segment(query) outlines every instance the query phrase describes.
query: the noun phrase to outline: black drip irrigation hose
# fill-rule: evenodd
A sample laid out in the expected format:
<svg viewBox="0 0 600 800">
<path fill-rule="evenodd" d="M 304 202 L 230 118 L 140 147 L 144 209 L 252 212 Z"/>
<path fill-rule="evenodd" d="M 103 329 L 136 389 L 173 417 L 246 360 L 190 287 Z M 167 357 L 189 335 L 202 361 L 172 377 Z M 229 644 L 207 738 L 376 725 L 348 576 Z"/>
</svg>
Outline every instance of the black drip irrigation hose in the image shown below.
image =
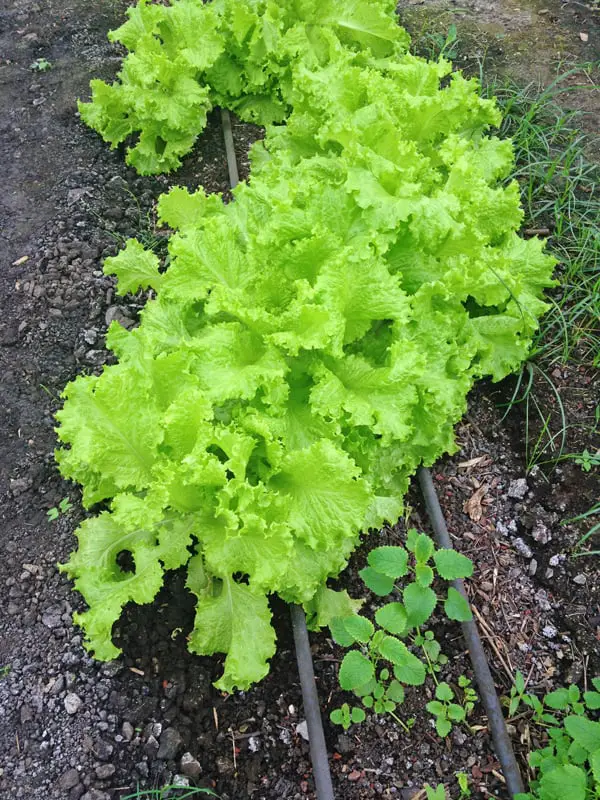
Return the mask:
<svg viewBox="0 0 600 800">
<path fill-rule="evenodd" d="M 312 659 L 304 611 L 299 605 L 290 605 L 296 655 L 308 732 L 311 759 L 316 790 L 317 800 L 334 800 L 334 796 Z M 479 692 L 487 714 L 489 726 L 497 756 L 511 797 L 525 791 L 493 680 L 475 621 L 462 622 L 463 635 L 466 641 Z M 452 549 L 452 544 L 429 470 L 420 466 L 417 475 L 438 545 L 443 548 Z M 231 189 L 239 183 L 239 177 L 229 112 L 222 108 L 221 115 Z M 452 585 L 468 601 L 463 581 L 455 580 Z"/>
<path fill-rule="evenodd" d="M 511 796 L 525 791 L 520 773 L 493 680 L 475 621 L 472 619 L 462 623 L 463 635 L 467 644 L 472 665 L 480 695 L 487 714 L 489 727 L 497 756 L 501 766 L 508 790 Z M 432 478 L 428 468 L 420 467 L 417 474 L 419 483 L 424 497 L 426 507 L 438 545 L 443 548 L 452 549 L 453 547 Z M 459 579 L 451 582 L 455 589 L 468 601 L 463 581 Z"/>
<path fill-rule="evenodd" d="M 226 109 L 221 109 L 221 118 L 223 130 L 228 168 L 230 185 L 232 190 L 239 182 L 239 176 L 231 124 L 230 112 Z"/>
<path fill-rule="evenodd" d="M 304 713 L 307 724 L 311 759 L 316 792 L 318 800 L 334 800 L 333 789 L 320 709 L 320 704 L 316 687 L 313 665 L 304 611 L 300 606 L 293 604 L 290 608 L 298 669 L 302 692 Z"/>
</svg>

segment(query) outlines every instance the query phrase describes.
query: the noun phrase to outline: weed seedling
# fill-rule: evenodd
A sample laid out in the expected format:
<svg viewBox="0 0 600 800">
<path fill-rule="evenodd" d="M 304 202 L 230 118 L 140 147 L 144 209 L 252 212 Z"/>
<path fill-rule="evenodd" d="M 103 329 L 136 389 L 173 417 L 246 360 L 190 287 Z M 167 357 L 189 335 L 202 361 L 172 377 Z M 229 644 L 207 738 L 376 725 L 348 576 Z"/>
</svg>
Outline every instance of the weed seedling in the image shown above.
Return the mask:
<svg viewBox="0 0 600 800">
<path fill-rule="evenodd" d="M 33 71 L 42 72 L 46 72 L 52 68 L 52 63 L 44 58 L 39 58 L 30 64 L 30 69 Z"/>
<path fill-rule="evenodd" d="M 445 597 L 439 598 L 431 586 L 436 575 L 446 581 L 471 576 L 472 564 L 469 559 L 452 550 L 436 550 L 433 540 L 425 534 L 412 529 L 407 534 L 406 547 L 390 546 L 376 548 L 368 554 L 368 566 L 359 571 L 364 583 L 375 594 L 382 597 L 395 591 L 403 600 L 389 602 L 378 609 L 375 615 L 375 624 L 365 617 L 357 614 L 332 620 L 330 627 L 333 638 L 340 646 L 351 648 L 343 659 L 339 673 L 340 686 L 360 698 L 363 706 L 377 714 L 388 714 L 408 732 L 415 720 L 402 721 L 396 714 L 397 707 L 405 701 L 405 686 L 422 686 L 429 672 L 435 682 L 437 700 L 430 710 L 436 717 L 436 726 L 441 736 L 447 735 L 453 721 L 464 721 L 472 709 L 476 697 L 466 677 L 460 685 L 464 695 L 463 704 L 453 703 L 454 693 L 448 684 L 438 683 L 436 675 L 447 661 L 432 631 L 420 631 L 441 601 L 448 618 L 461 621 L 472 618 L 466 599 L 452 587 L 448 587 Z M 343 708 L 332 711 L 330 719 L 337 724 L 354 721 L 348 710 L 344 713 Z M 424 661 L 410 649 L 403 639 L 423 652 Z M 396 581 L 407 576 L 412 577 L 401 586 Z"/>
<path fill-rule="evenodd" d="M 55 521 L 62 515 L 67 514 L 71 510 L 72 506 L 68 497 L 64 497 L 57 506 L 48 509 L 47 514 L 48 521 Z"/>
<path fill-rule="evenodd" d="M 360 708 L 355 706 L 351 708 L 346 702 L 341 707 L 332 711 L 330 717 L 333 722 L 342 726 L 344 730 L 348 730 L 351 724 L 363 722 L 366 718 L 365 712 Z"/>
</svg>

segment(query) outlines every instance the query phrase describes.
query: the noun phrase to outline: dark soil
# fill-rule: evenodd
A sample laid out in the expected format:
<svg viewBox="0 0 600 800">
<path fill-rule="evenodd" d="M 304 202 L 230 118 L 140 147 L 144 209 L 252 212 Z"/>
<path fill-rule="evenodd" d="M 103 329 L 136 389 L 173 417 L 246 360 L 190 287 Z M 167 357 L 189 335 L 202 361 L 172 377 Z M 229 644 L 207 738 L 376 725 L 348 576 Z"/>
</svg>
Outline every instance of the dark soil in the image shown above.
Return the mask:
<svg viewBox="0 0 600 800">
<path fill-rule="evenodd" d="M 303 713 L 286 608 L 274 603 L 279 644 L 270 675 L 250 692 L 225 698 L 212 687 L 220 663 L 189 655 L 184 644 L 194 609 L 177 573 L 150 607 L 128 608 L 115 633 L 126 654 L 116 662 L 102 665 L 88 658 L 70 616 L 83 602 L 56 568 L 74 546 L 73 531 L 82 516 L 77 489 L 59 479 L 53 460 L 53 418 L 63 386 L 79 372 L 99 370 L 109 357 L 102 344 L 108 323 L 114 318 L 131 327 L 145 298 L 119 299 L 101 269 L 102 260 L 135 234 L 160 249 L 162 233 L 155 228 L 155 197 L 175 182 L 227 192 L 227 168 L 218 115 L 214 115 L 194 154 L 176 177 L 141 179 L 77 120 L 75 98 L 86 95 L 89 78 L 114 75 L 120 53 L 106 43 L 105 32 L 122 18 L 124 2 L 87 3 L 82 0 L 15 0 L 0 7 L 0 150 L 3 166 L 0 289 L 0 364 L 1 384 L 0 515 L 4 542 L 0 573 L 0 795 L 8 799 L 116 800 L 137 788 L 162 786 L 174 780 L 213 788 L 224 800 L 314 798 L 307 742 L 301 737 Z M 570 559 L 570 548 L 585 529 L 560 523 L 590 507 L 600 494 L 597 474 L 586 475 L 571 462 L 554 471 L 549 483 L 540 470 L 526 478 L 520 413 L 501 421 L 498 390 L 483 386 L 472 394 L 469 413 L 457 433 L 462 450 L 433 470 L 456 545 L 477 563 L 471 590 L 498 688 L 506 693 L 515 670 L 522 669 L 532 688 L 542 691 L 567 680 L 584 681 L 599 673 L 600 603 L 598 572 L 593 558 Z M 335 686 L 340 652 L 323 634 L 312 639 L 337 798 L 410 798 L 426 783 L 444 782 L 456 795 L 455 771 L 467 771 L 476 797 L 505 796 L 481 709 L 473 717 L 474 735 L 458 730 L 442 743 L 434 734 L 424 706 L 430 696 L 412 693 L 404 714 L 418 719 L 409 737 L 391 719 L 375 718 L 343 735 L 328 720 L 329 711 L 345 699 Z M 578 388 L 564 397 L 568 412 L 575 418 L 586 404 L 598 402 L 598 375 L 574 372 L 561 377 L 562 385 Z M 469 670 L 458 628 L 439 622 L 435 629 L 449 658 L 449 680 Z M 572 9 L 548 4 L 567 36 L 586 24 L 592 37 L 591 13 L 572 21 Z M 362 548 L 340 581 L 355 597 L 364 594 L 356 571 L 365 563 Z M 234 133 L 241 163 L 258 130 L 236 123 Z M 74 507 L 51 523 L 46 512 L 68 496 Z M 382 531 L 376 543 L 400 541 L 403 528 Z M 412 523 L 427 527 L 415 492 Z M 40 57 L 53 66 L 41 74 L 30 67 Z M 518 749 L 525 733 L 523 719 L 513 741 Z M 492 4 L 478 3 L 472 15 L 488 13 Z M 367 612 L 377 598 L 367 596 Z"/>
</svg>

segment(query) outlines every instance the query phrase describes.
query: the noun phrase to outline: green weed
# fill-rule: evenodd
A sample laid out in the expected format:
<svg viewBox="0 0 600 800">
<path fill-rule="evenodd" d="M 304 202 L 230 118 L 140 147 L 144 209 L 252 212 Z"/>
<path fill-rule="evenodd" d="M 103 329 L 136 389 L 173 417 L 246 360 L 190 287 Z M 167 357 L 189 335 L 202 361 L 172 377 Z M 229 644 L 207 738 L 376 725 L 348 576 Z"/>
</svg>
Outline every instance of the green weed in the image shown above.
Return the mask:
<svg viewBox="0 0 600 800">
<path fill-rule="evenodd" d="M 121 800 L 184 800 L 187 798 L 203 796 L 219 797 L 213 791 L 205 788 L 183 787 L 172 785 L 168 785 L 161 788 L 142 790 L 138 787 L 135 792 L 122 797 Z"/>
<path fill-rule="evenodd" d="M 57 520 L 61 515 L 66 514 L 72 509 L 72 505 L 68 497 L 64 497 L 57 506 L 48 509 L 47 514 L 48 521 L 52 522 Z"/>
<path fill-rule="evenodd" d="M 520 403 L 524 411 L 526 460 L 528 472 L 537 464 L 549 471 L 565 457 L 574 458 L 585 469 L 595 464 L 594 458 L 584 455 L 594 452 L 599 420 L 569 421 L 569 411 L 551 374 L 558 367 L 572 363 L 591 371 L 600 365 L 600 168 L 585 154 L 592 141 L 579 128 L 581 113 L 565 110 L 560 103 L 566 93 L 578 87 L 568 85 L 578 74 L 590 79 L 590 71 L 585 67 L 563 73 L 545 90 L 533 85 L 521 87 L 512 82 L 485 84 L 484 93 L 497 98 L 504 116 L 500 134 L 513 138 L 516 162 L 512 178 L 519 182 L 525 217 L 522 231 L 525 236 L 538 235 L 548 239 L 548 248 L 558 259 L 556 276 L 560 284 L 550 295 L 551 308 L 542 320 L 528 360 L 519 377 L 507 410 Z M 580 453 L 566 455 L 566 445 L 571 438 L 583 448 Z"/>
<path fill-rule="evenodd" d="M 32 62 L 29 68 L 33 71 L 41 72 L 45 72 L 51 69 L 53 65 L 51 62 L 44 58 L 39 58 Z"/>
</svg>

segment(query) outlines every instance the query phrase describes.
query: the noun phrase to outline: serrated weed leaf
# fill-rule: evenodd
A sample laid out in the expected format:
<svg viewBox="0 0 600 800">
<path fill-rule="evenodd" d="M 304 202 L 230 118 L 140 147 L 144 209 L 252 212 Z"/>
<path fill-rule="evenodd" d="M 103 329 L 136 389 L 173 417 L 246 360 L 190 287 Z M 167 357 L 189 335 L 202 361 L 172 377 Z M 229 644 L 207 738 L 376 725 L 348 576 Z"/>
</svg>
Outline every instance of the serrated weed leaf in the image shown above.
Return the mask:
<svg viewBox="0 0 600 800">
<path fill-rule="evenodd" d="M 394 579 L 378 571 L 371 567 L 365 567 L 359 571 L 359 574 L 366 586 L 375 594 L 382 596 L 389 595 L 394 586 Z"/>
<path fill-rule="evenodd" d="M 343 624 L 347 633 L 351 636 L 354 641 L 361 643 L 368 643 L 374 632 L 374 625 L 367 619 L 358 615 L 343 618 Z"/>
<path fill-rule="evenodd" d="M 447 598 L 444 603 L 445 615 L 450 619 L 462 622 L 469 621 L 472 617 L 472 613 L 468 602 L 455 588 L 449 587 Z"/>
<path fill-rule="evenodd" d="M 454 693 L 448 683 L 444 682 L 440 682 L 436 687 L 435 696 L 440 700 L 445 701 L 449 701 L 453 699 Z"/>
<path fill-rule="evenodd" d="M 414 547 L 414 554 L 418 564 L 426 564 L 433 554 L 435 547 L 433 540 L 427 535 L 421 532 L 416 539 Z"/>
<path fill-rule="evenodd" d="M 417 563 L 415 567 L 415 579 L 418 584 L 423 587 L 426 587 L 431 585 L 434 579 L 434 573 L 432 568 L 425 564 Z"/>
<path fill-rule="evenodd" d="M 572 739 L 589 753 L 592 753 L 600 749 L 600 722 L 591 721 L 585 717 L 576 715 L 566 716 L 564 722 L 564 726 L 567 732 Z"/>
<path fill-rule="evenodd" d="M 340 686 L 346 690 L 353 690 L 365 685 L 373 678 L 374 672 L 374 668 L 372 662 L 359 652 L 355 650 L 352 650 L 345 655 L 340 667 L 339 676 Z"/>
<path fill-rule="evenodd" d="M 397 546 L 384 546 L 375 548 L 368 553 L 368 562 L 370 566 L 378 572 L 391 578 L 396 579 L 407 574 L 408 570 L 408 553 L 403 547 Z"/>
<path fill-rule="evenodd" d="M 439 549 L 434 553 L 433 558 L 438 574 L 444 579 L 449 581 L 464 578 L 471 577 L 473 570 L 473 565 L 470 559 L 452 549 Z"/>
<path fill-rule="evenodd" d="M 378 609 L 375 616 L 377 624 L 390 633 L 397 635 L 402 635 L 408 631 L 408 614 L 403 604 L 399 602 L 391 602 Z"/>
<path fill-rule="evenodd" d="M 337 617 L 332 619 L 329 626 L 332 637 L 337 644 L 343 647 L 348 647 L 355 643 L 355 639 L 347 630 L 345 624 L 345 618 Z"/>
<path fill-rule="evenodd" d="M 431 588 L 421 586 L 415 582 L 407 586 L 403 591 L 403 599 L 409 620 L 409 625 L 415 627 L 423 625 L 431 616 L 437 603 L 437 599 L 435 593 Z"/>
</svg>

